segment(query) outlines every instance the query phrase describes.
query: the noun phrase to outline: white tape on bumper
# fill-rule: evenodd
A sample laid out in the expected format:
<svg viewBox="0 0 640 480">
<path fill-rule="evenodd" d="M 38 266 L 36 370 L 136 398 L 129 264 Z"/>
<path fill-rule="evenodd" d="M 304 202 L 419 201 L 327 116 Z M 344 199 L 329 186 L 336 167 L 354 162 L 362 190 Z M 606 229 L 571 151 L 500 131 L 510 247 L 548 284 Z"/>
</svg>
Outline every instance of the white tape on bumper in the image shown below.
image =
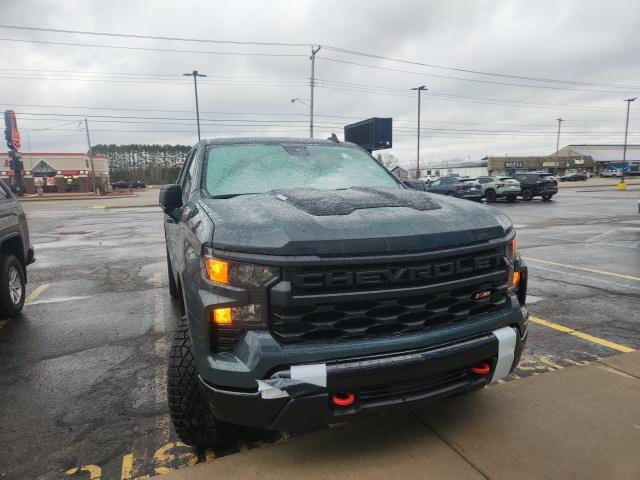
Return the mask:
<svg viewBox="0 0 640 480">
<path fill-rule="evenodd" d="M 492 332 L 497 338 L 499 343 L 497 363 L 491 381 L 491 383 L 507 377 L 513 364 L 515 357 L 516 337 L 517 333 L 515 329 L 511 327 L 505 327 Z"/>
<path fill-rule="evenodd" d="M 310 384 L 322 387 L 327 387 L 327 375 L 326 364 L 312 364 L 310 365 L 305 365 L 291 366 L 290 371 L 290 378 L 293 380 L 298 380 Z"/>
<path fill-rule="evenodd" d="M 278 398 L 289 397 L 289 394 L 285 391 L 270 385 L 261 380 L 257 380 L 258 387 L 258 391 L 263 399 L 274 399 Z"/>
</svg>

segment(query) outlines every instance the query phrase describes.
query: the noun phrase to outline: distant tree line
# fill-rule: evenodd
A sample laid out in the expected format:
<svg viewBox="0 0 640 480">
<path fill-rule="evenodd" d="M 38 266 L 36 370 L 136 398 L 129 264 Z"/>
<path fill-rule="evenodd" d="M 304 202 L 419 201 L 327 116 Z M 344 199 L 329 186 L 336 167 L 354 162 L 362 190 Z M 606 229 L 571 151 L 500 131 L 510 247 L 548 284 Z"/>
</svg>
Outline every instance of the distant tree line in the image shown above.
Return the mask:
<svg viewBox="0 0 640 480">
<path fill-rule="evenodd" d="M 141 180 L 149 184 L 173 183 L 176 179 L 180 169 L 191 147 L 184 145 L 160 145 L 154 144 L 150 145 L 140 144 L 118 145 L 112 144 L 108 145 L 98 144 L 93 147 L 93 154 L 98 155 L 103 155 L 108 158 L 111 181 L 132 181 Z"/>
</svg>

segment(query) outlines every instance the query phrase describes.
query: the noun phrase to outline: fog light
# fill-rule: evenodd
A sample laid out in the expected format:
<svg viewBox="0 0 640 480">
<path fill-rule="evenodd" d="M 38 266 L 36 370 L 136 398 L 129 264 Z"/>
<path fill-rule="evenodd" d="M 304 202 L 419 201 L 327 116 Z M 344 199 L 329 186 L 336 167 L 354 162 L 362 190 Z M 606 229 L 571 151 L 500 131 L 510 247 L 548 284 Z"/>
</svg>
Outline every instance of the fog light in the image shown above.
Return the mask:
<svg viewBox="0 0 640 480">
<path fill-rule="evenodd" d="M 232 325 L 232 319 L 231 308 L 227 307 L 228 308 L 220 308 L 212 310 L 213 319 L 214 323 L 218 325 Z"/>
</svg>

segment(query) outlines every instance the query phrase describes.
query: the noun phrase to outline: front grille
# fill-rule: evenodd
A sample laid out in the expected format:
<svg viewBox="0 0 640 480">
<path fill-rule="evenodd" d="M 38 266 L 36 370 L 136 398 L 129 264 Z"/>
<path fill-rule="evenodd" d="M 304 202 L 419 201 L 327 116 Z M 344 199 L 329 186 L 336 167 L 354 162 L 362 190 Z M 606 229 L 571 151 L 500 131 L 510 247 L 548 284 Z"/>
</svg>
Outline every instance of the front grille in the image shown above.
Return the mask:
<svg viewBox="0 0 640 480">
<path fill-rule="evenodd" d="M 499 246 L 477 250 L 471 253 L 461 254 L 452 253 L 429 260 L 409 260 L 369 264 L 347 264 L 336 266 L 320 266 L 288 267 L 284 272 L 284 279 L 291 282 L 293 295 L 306 295 L 336 293 L 346 293 L 423 286 L 464 279 L 477 274 L 486 274 L 505 271 L 503 260 L 505 253 L 504 244 Z"/>
<path fill-rule="evenodd" d="M 362 387 L 356 390 L 356 395 L 359 403 L 364 404 L 371 404 L 390 401 L 398 399 L 406 399 L 419 397 L 439 389 L 459 383 L 468 383 L 478 379 L 470 373 L 467 367 L 463 367 L 431 375 L 426 377 L 398 382 L 390 384 Z"/>
<path fill-rule="evenodd" d="M 506 305 L 507 295 L 506 272 L 503 279 L 499 281 L 477 283 L 454 288 L 445 287 L 441 290 L 434 288 L 433 293 L 391 298 L 378 298 L 374 295 L 363 301 L 344 301 L 318 302 L 314 305 L 297 307 L 276 305 L 271 305 L 270 318 L 270 329 L 277 340 L 283 343 L 292 343 L 349 340 L 408 334 L 438 327 L 446 324 L 466 321 L 476 316 L 500 310 Z"/>
</svg>

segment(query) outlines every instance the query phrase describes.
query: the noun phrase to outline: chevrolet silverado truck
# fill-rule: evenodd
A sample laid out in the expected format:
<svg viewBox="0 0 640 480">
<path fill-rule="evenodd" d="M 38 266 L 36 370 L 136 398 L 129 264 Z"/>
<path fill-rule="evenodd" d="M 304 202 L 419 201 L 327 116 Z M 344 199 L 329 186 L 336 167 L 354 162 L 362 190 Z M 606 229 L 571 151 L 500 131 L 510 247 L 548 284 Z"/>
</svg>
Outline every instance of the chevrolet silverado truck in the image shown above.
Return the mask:
<svg viewBox="0 0 640 480">
<path fill-rule="evenodd" d="M 477 389 L 508 376 L 518 362 L 527 336 L 527 269 L 519 255 L 512 221 L 496 209 L 458 199 L 408 189 L 366 152 L 354 144 L 312 139 L 267 138 L 202 140 L 189 152 L 176 184 L 162 186 L 159 200 L 164 213 L 170 295 L 178 299 L 183 314 L 176 326 L 168 367 L 168 404 L 174 428 L 184 443 L 203 448 L 238 430 L 232 425 L 277 430 L 321 426 L 399 408 L 414 408 L 443 397 Z"/>
</svg>

